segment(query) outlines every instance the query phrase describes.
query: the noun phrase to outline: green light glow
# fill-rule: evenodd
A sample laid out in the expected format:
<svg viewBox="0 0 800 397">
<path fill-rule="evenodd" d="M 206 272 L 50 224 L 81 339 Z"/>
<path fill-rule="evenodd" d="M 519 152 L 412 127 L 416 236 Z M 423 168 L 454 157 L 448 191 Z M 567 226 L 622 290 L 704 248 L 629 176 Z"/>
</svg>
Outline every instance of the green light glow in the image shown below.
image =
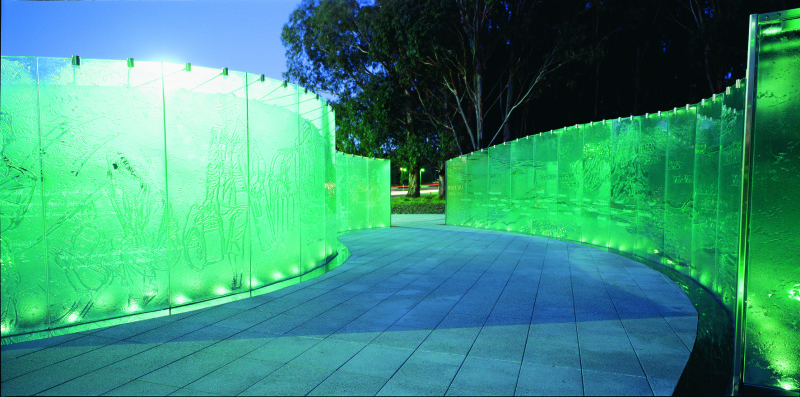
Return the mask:
<svg viewBox="0 0 800 397">
<path fill-rule="evenodd" d="M 301 88 L 247 73 L 199 67 L 188 69 L 182 64 L 137 61 L 131 68 L 125 60 L 82 60 L 81 66 L 72 66 L 70 58 L 3 57 L 0 97 L 0 157 L 5 159 L 0 168 L 0 261 L 2 265 L 2 336 L 20 336 L 55 328 L 88 324 L 128 315 L 159 312 L 189 304 L 223 302 L 223 297 L 241 294 L 307 274 L 321 274 L 331 266 L 323 266 L 339 249 L 338 235 L 344 231 L 390 226 L 389 161 L 350 156 L 335 152 L 335 115 L 327 103 Z"/>
</svg>

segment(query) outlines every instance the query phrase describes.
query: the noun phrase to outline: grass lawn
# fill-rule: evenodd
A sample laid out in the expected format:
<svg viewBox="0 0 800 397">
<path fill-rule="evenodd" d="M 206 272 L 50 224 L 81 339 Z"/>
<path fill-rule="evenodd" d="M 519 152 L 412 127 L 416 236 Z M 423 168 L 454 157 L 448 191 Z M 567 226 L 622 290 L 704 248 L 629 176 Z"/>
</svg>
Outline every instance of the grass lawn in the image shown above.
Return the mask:
<svg viewBox="0 0 800 397">
<path fill-rule="evenodd" d="M 418 198 L 408 198 L 404 196 L 396 196 L 391 198 L 391 214 L 445 214 L 445 199 L 439 199 L 437 193 L 432 193 L 430 194 L 423 194 Z"/>
</svg>

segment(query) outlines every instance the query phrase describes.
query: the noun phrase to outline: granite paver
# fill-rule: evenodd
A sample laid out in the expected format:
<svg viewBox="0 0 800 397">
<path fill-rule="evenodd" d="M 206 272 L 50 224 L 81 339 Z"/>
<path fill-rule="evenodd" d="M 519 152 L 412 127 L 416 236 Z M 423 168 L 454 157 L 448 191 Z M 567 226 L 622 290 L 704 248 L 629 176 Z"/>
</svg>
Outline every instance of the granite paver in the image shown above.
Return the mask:
<svg viewBox="0 0 800 397">
<path fill-rule="evenodd" d="M 337 268 L 317 278 L 273 292 L 191 312 L 2 347 L 2 395 L 61 394 L 304 395 L 331 394 L 370 395 L 515 395 L 670 394 L 678 381 L 696 337 L 697 313 L 687 296 L 666 277 L 638 262 L 601 250 L 570 243 L 502 232 L 446 226 L 442 215 L 393 215 L 393 227 L 360 231 L 339 236 L 352 253 L 348 260 Z"/>
</svg>

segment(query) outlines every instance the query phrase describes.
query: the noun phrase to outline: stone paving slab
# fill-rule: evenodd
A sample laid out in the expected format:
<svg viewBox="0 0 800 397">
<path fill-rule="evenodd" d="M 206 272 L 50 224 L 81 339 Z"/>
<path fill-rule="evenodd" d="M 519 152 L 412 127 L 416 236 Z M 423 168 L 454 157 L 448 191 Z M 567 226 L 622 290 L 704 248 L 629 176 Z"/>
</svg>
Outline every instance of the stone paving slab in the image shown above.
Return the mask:
<svg viewBox="0 0 800 397">
<path fill-rule="evenodd" d="M 442 215 L 392 215 L 392 228 L 358 231 L 339 237 L 353 254 L 344 264 L 320 277 L 264 295 L 183 314 L 2 347 L 2 395 L 64 394 L 121 395 L 652 395 L 671 394 L 688 359 L 696 335 L 697 313 L 689 298 L 666 277 L 640 263 L 607 252 L 570 243 L 508 233 L 446 226 Z"/>
</svg>

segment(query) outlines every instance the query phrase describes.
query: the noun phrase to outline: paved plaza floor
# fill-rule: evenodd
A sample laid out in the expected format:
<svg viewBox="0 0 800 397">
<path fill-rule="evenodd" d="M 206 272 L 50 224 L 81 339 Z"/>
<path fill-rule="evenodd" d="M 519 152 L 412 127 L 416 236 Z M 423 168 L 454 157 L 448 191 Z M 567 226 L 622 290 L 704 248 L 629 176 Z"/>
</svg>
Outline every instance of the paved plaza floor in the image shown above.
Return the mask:
<svg viewBox="0 0 800 397">
<path fill-rule="evenodd" d="M 697 312 L 685 294 L 665 276 L 640 263 L 597 249 L 536 237 L 442 225 L 444 215 L 392 215 L 393 227 L 353 232 L 339 238 L 353 253 L 343 265 L 317 278 L 267 294 L 201 310 L 2 347 L 2 395 L 95 395 L 558 395 L 671 395 L 691 352 L 696 334 Z"/>
</svg>

